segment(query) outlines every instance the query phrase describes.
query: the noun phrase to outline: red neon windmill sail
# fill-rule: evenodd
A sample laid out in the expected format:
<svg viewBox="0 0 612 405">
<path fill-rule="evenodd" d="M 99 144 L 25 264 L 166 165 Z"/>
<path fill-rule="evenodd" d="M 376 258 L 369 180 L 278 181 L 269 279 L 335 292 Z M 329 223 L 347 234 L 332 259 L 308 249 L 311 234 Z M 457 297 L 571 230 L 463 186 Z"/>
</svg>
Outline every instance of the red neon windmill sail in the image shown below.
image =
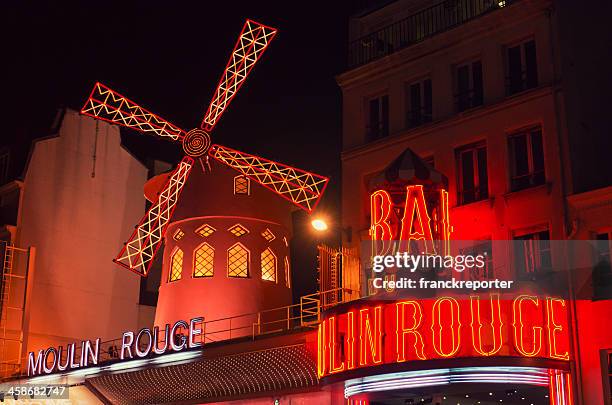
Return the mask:
<svg viewBox="0 0 612 405">
<path fill-rule="evenodd" d="M 219 145 L 211 145 L 210 133 L 275 35 L 277 30 L 247 19 L 202 122 L 201 129 L 183 130 L 100 83 L 96 83 L 80 113 L 137 130 L 141 132 L 180 141 L 186 155 L 171 174 L 155 202 L 140 221 L 135 230 L 114 261 L 120 265 L 145 277 L 161 244 L 180 195 L 194 164 L 194 158 L 211 157 L 237 171 L 308 212 L 312 212 L 321 198 L 329 179 L 313 173 Z"/>
</svg>

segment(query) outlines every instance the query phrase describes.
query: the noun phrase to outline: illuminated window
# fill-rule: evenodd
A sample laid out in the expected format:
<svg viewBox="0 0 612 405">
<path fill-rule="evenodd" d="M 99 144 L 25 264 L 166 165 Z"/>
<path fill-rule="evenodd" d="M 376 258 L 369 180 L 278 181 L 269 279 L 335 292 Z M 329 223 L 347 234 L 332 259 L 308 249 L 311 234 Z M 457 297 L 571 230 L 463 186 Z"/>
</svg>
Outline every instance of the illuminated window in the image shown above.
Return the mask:
<svg viewBox="0 0 612 405">
<path fill-rule="evenodd" d="M 509 138 L 510 166 L 511 176 L 511 190 L 516 191 L 544 184 L 545 178 L 543 140 L 541 127 L 538 126 L 512 134 Z"/>
<path fill-rule="evenodd" d="M 266 241 L 270 242 L 276 238 L 276 237 L 267 227 L 261 234 L 264 239 L 266 239 Z"/>
<path fill-rule="evenodd" d="M 535 280 L 538 274 L 542 274 L 546 273 L 552 269 L 552 262 L 549 230 L 543 230 L 538 232 L 528 233 L 520 233 L 514 236 L 515 263 L 518 277 L 522 279 Z"/>
<path fill-rule="evenodd" d="M 177 241 L 183 238 L 185 234 L 184 233 L 180 228 L 178 229 L 177 229 L 173 236 L 173 239 Z"/>
<path fill-rule="evenodd" d="M 235 224 L 235 225 L 227 229 L 235 236 L 238 237 L 240 237 L 250 232 L 243 226 L 239 224 Z"/>
<path fill-rule="evenodd" d="M 195 231 L 195 233 L 202 237 L 207 237 L 213 234 L 216 230 L 216 229 L 211 226 L 207 224 L 204 224 Z"/>
<path fill-rule="evenodd" d="M 194 255 L 194 260 L 193 277 L 197 278 L 200 277 L 212 277 L 214 273 L 213 271 L 214 265 L 214 248 L 207 243 L 204 243 L 195 250 Z"/>
<path fill-rule="evenodd" d="M 407 84 L 405 89 L 406 111 L 406 128 L 413 128 L 432 121 L 432 82 L 430 78 L 423 80 Z"/>
<path fill-rule="evenodd" d="M 284 261 L 285 279 L 285 283 L 288 288 L 291 288 L 291 282 L 290 265 L 288 256 L 285 256 Z"/>
<path fill-rule="evenodd" d="M 277 259 L 273 252 L 268 248 L 261 253 L 261 276 L 263 280 L 269 281 L 276 282 L 277 278 Z"/>
<path fill-rule="evenodd" d="M 456 156 L 458 176 L 457 175 L 458 185 L 458 200 L 459 204 L 466 204 L 488 198 L 487 148 L 485 142 L 478 142 L 480 143 L 467 145 L 456 150 Z"/>
<path fill-rule="evenodd" d="M 247 177 L 243 175 L 239 175 L 235 177 L 234 178 L 234 194 L 237 194 L 250 195 L 250 179 Z"/>
<path fill-rule="evenodd" d="M 183 251 L 179 248 L 177 248 L 170 258 L 171 262 L 169 278 L 169 282 L 180 280 L 182 276 L 183 256 Z"/>
<path fill-rule="evenodd" d="M 248 277 L 249 273 L 249 252 L 241 243 L 237 243 L 228 249 L 228 258 L 227 256 L 228 264 L 228 277 L 237 277 L 244 278 Z"/>
</svg>

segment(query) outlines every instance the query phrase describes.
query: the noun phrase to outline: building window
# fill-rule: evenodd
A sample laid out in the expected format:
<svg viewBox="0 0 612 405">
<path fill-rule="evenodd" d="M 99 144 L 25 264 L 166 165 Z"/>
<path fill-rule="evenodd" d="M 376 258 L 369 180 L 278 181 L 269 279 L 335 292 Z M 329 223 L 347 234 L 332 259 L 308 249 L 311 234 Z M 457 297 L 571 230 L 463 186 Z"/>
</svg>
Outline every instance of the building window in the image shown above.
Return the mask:
<svg viewBox="0 0 612 405">
<path fill-rule="evenodd" d="M 249 264 L 250 260 L 249 256 L 249 252 L 241 243 L 237 243 L 229 248 L 227 252 L 228 270 L 228 277 L 244 278 L 248 277 L 249 273 Z"/>
<path fill-rule="evenodd" d="M 611 255 L 612 247 L 611 236 L 612 232 L 604 232 L 596 234 L 596 253 L 595 264 L 592 271 L 593 297 L 595 300 L 608 299 L 612 299 L 612 268 Z"/>
<path fill-rule="evenodd" d="M 597 247 L 598 261 L 604 261 L 610 263 L 612 247 L 610 243 L 611 239 L 610 237 L 612 232 L 608 233 L 608 232 L 602 233 L 596 233 Z"/>
<path fill-rule="evenodd" d="M 194 255 L 193 278 L 206 277 L 212 277 L 214 274 L 214 248 L 207 243 L 203 243 L 195 250 Z"/>
<path fill-rule="evenodd" d="M 249 230 L 240 224 L 235 224 L 235 225 L 229 228 L 228 227 L 228 231 L 237 237 L 240 237 L 250 232 L 249 231 Z"/>
<path fill-rule="evenodd" d="M 509 138 L 509 144 L 511 180 L 511 191 L 516 191 L 535 186 L 541 185 L 545 183 L 543 143 L 541 127 L 536 127 L 513 134 Z"/>
<path fill-rule="evenodd" d="M 515 235 L 514 240 L 515 260 L 517 277 L 524 280 L 535 280 L 538 274 L 542 274 L 552 270 L 552 262 L 550 244 L 550 236 L 548 230 L 537 231 L 537 232 Z"/>
<path fill-rule="evenodd" d="M 389 102 L 388 95 L 383 95 L 378 97 L 373 98 L 368 101 L 368 110 L 367 125 L 366 129 L 368 141 L 373 141 L 389 135 Z"/>
<path fill-rule="evenodd" d="M 455 102 L 457 112 L 461 112 L 466 110 L 483 104 L 483 90 L 482 67 L 481 60 L 472 62 L 457 66 L 455 70 L 456 89 Z"/>
<path fill-rule="evenodd" d="M 406 87 L 406 128 L 412 128 L 432 121 L 432 84 L 430 79 L 425 79 L 425 80 L 409 84 Z"/>
<path fill-rule="evenodd" d="M 264 239 L 268 242 L 269 242 L 273 241 L 276 237 L 273 233 L 273 232 L 266 228 L 261 234 Z"/>
<path fill-rule="evenodd" d="M 489 198 L 488 197 L 487 151 L 485 142 L 482 142 L 465 146 L 456 150 L 457 169 L 458 175 L 458 200 L 459 204 L 465 204 Z"/>
<path fill-rule="evenodd" d="M 173 239 L 176 241 L 177 241 L 183 238 L 185 234 L 184 233 L 180 228 L 178 229 L 177 229 L 173 235 Z"/>
<path fill-rule="evenodd" d="M 529 89 L 537 87 L 538 83 L 538 79 L 536 55 L 536 46 L 534 40 L 530 40 L 514 46 L 507 47 L 507 94 L 510 95 Z"/>
<path fill-rule="evenodd" d="M 172 255 L 170 260 L 171 260 L 169 279 L 170 282 L 176 281 L 181 279 L 182 275 L 183 259 L 183 251 L 179 248 L 177 248 Z"/>
<path fill-rule="evenodd" d="M 261 276 L 262 280 L 276 282 L 277 280 L 277 258 L 269 247 L 261 253 Z"/>
<path fill-rule="evenodd" d="M 482 241 L 476 241 L 474 246 L 461 250 L 463 255 L 470 255 L 475 257 L 481 254 L 484 258 L 484 265 L 481 269 L 475 265 L 470 267 L 466 267 L 463 274 L 465 280 L 478 280 L 482 281 L 495 279 L 495 276 L 493 266 L 493 261 L 492 244 L 491 240 L 486 240 Z"/>
<path fill-rule="evenodd" d="M 601 354 L 605 357 L 602 362 L 603 367 L 607 366 L 607 370 L 604 370 L 604 393 L 606 399 L 607 397 L 609 402 L 604 403 L 612 403 L 612 349 L 603 349 Z"/>
<path fill-rule="evenodd" d="M 290 268 L 289 257 L 285 255 L 284 262 L 285 280 L 285 284 L 287 288 L 291 288 L 291 279 Z"/>
<path fill-rule="evenodd" d="M 234 178 L 234 194 L 237 195 L 250 195 L 250 179 L 247 177 L 243 175 L 239 175 L 235 177 Z"/>
<path fill-rule="evenodd" d="M 213 234 L 216 230 L 215 228 L 207 224 L 204 224 L 195 231 L 196 234 L 202 237 L 207 237 Z"/>
</svg>

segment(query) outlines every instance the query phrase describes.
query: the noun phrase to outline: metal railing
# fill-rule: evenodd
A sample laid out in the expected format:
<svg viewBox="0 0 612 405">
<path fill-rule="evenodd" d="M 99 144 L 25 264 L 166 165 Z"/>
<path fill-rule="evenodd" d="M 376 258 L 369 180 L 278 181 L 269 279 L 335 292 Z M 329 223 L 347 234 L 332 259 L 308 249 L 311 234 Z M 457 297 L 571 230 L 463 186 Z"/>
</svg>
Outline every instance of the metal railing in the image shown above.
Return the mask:
<svg viewBox="0 0 612 405">
<path fill-rule="evenodd" d="M 202 322 L 201 328 L 202 333 L 194 337 L 194 341 L 204 345 L 234 339 L 255 339 L 259 336 L 287 332 L 295 330 L 315 328 L 320 321 L 321 312 L 335 305 L 360 298 L 359 292 L 344 288 L 335 289 L 316 293 L 300 297 L 300 303 L 256 312 Z M 119 360 L 122 342 L 122 338 L 101 342 L 99 364 Z M 73 363 L 79 364 L 81 357 L 81 348 L 77 342 Z M 167 343 L 161 337 L 166 334 L 160 330 L 159 348 Z M 179 330 L 174 339 L 182 339 L 181 335 L 186 336 L 187 331 Z M 140 350 L 145 350 L 150 342 L 143 340 L 141 344 Z M 66 361 L 67 351 L 63 349 L 61 359 L 62 364 Z M 14 377 L 16 373 L 12 375 L 4 375 L 3 377 Z M 28 361 L 25 357 L 23 365 Z M 335 300 L 329 298 L 333 296 Z"/>
<path fill-rule="evenodd" d="M 492 11 L 500 9 L 518 0 L 501 1 L 497 0 L 447 0 L 428 8 L 349 43 L 348 50 L 348 67 L 352 69 L 393 53 L 399 50 L 437 34 L 450 29 Z"/>
</svg>

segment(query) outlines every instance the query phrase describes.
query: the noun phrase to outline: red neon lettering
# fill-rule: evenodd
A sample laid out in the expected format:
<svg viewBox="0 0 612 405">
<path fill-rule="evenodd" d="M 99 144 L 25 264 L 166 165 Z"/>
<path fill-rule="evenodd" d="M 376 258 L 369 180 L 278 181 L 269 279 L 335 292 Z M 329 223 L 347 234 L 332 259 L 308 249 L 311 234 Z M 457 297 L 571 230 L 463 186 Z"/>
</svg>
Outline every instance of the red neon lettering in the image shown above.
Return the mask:
<svg viewBox="0 0 612 405">
<path fill-rule="evenodd" d="M 460 329 L 461 325 L 460 318 L 460 310 L 458 301 L 452 297 L 441 297 L 435 301 L 432 310 L 432 322 L 433 346 L 435 351 L 439 356 L 446 357 L 454 356 L 458 351 L 460 347 Z M 450 317 L 451 346 L 449 351 L 444 351 L 444 342 L 443 344 L 444 330 L 446 329 L 442 323 L 442 318 L 449 319 Z M 447 317 L 443 317 L 442 314 L 441 307 L 444 302 L 448 302 L 450 306 L 450 312 Z"/>
<path fill-rule="evenodd" d="M 430 218 L 426 206 L 422 185 L 414 185 L 412 186 L 407 186 L 407 191 L 404 215 L 401 221 L 401 231 L 399 239 L 403 241 L 418 240 L 424 240 L 426 249 L 426 253 L 435 253 L 433 246 L 433 238 L 430 226 Z M 415 213 L 417 219 L 416 223 L 418 226 L 413 232 Z"/>
<path fill-rule="evenodd" d="M 370 234 L 372 240 L 392 240 L 393 236 L 393 233 L 391 225 L 389 221 L 392 210 L 392 202 L 390 194 L 384 190 L 378 190 L 371 194 L 370 200 L 371 212 L 371 217 Z"/>
<path fill-rule="evenodd" d="M 335 316 L 333 316 L 328 319 L 329 338 L 329 342 L 330 364 L 329 371 L 331 374 L 343 371 L 345 367 L 343 360 L 339 365 L 337 362 L 339 355 L 339 346 L 336 341 L 336 327 L 337 325 Z"/>
<path fill-rule="evenodd" d="M 318 343 L 317 347 L 318 351 L 317 360 L 317 372 L 319 377 L 323 377 L 326 373 L 327 369 L 327 357 L 326 330 L 325 326 L 326 322 L 325 320 L 319 324 L 318 329 Z"/>
<path fill-rule="evenodd" d="M 347 369 L 353 369 L 356 367 L 355 344 L 355 312 L 350 310 L 347 314 L 347 336 L 346 340 L 347 344 L 347 352 L 346 356 L 347 360 Z"/>
<path fill-rule="evenodd" d="M 563 332 L 563 326 L 555 322 L 554 315 L 554 303 L 560 303 L 563 308 L 565 307 L 565 300 L 558 298 L 553 298 L 549 297 L 546 299 L 547 303 L 547 322 L 548 338 L 550 357 L 563 360 L 569 360 L 569 352 L 567 351 L 561 354 L 557 352 L 557 345 L 556 334 Z"/>
<path fill-rule="evenodd" d="M 415 301 L 404 301 L 396 303 L 396 314 L 397 319 L 396 326 L 396 344 L 397 362 L 402 362 L 406 361 L 406 339 L 407 335 L 412 335 L 414 339 L 414 347 L 415 353 L 418 359 L 423 360 L 427 359 L 424 353 L 424 342 L 421 333 L 417 330 L 421 325 L 423 314 L 421 305 Z M 406 317 L 405 310 L 408 305 L 412 308 L 412 322 L 410 326 L 406 326 Z"/>
<path fill-rule="evenodd" d="M 449 211 L 448 192 L 444 190 L 440 190 L 440 213 L 439 218 L 440 234 L 440 238 L 443 244 L 442 248 L 442 252 L 444 256 L 451 254 L 450 249 L 450 235 L 452 231 L 452 228 L 450 224 Z"/>
<path fill-rule="evenodd" d="M 487 322 L 487 327 L 491 327 L 491 341 L 492 339 L 491 350 L 486 351 L 483 347 L 482 330 L 484 326 L 481 319 L 480 310 L 480 303 L 479 296 L 470 296 L 471 322 L 472 340 L 473 346 L 476 352 L 484 356 L 490 356 L 499 352 L 502 346 L 502 330 L 503 324 L 501 320 L 501 307 L 499 299 L 499 294 L 491 294 L 490 298 L 491 310 L 491 322 Z"/>
<path fill-rule="evenodd" d="M 372 363 L 377 364 L 382 362 L 382 342 L 382 306 L 378 306 L 374 308 L 374 316 L 373 327 L 370 318 L 370 309 L 362 309 L 359 313 L 359 320 L 360 332 L 359 336 L 360 342 L 360 366 L 369 365 L 368 356 Z"/>
<path fill-rule="evenodd" d="M 520 295 L 513 300 L 513 326 L 515 341 L 515 347 L 518 352 L 527 357 L 534 357 L 541 351 L 541 343 L 542 327 L 536 326 L 532 326 L 533 336 L 533 349 L 529 352 L 525 347 L 525 343 L 523 339 L 524 335 L 523 330 L 525 327 L 523 321 L 523 307 L 522 305 L 524 301 L 530 301 L 537 307 L 539 307 L 539 300 L 537 297 L 528 295 Z"/>
</svg>

